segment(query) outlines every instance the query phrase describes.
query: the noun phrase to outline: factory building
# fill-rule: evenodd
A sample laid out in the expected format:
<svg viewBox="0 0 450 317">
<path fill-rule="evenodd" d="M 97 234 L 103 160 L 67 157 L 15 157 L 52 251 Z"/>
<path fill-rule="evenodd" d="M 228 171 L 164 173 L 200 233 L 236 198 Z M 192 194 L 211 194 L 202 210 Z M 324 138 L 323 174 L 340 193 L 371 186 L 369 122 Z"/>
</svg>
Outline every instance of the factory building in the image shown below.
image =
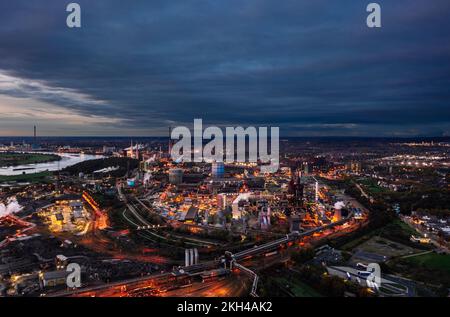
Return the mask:
<svg viewBox="0 0 450 317">
<path fill-rule="evenodd" d="M 172 184 L 177 185 L 182 183 L 183 179 L 183 170 L 181 169 L 175 168 L 177 169 L 173 169 L 169 170 L 169 182 Z"/>
<path fill-rule="evenodd" d="M 193 206 L 190 206 L 186 213 L 182 215 L 182 216 L 179 220 L 184 222 L 191 223 L 195 222 L 196 219 L 198 215 L 198 208 Z"/>
<path fill-rule="evenodd" d="M 41 272 L 39 275 L 39 283 L 41 288 L 52 287 L 53 287 L 66 284 L 67 277 L 69 273 L 64 270 L 58 270 L 54 271 L 46 272 Z"/>
<path fill-rule="evenodd" d="M 263 230 L 267 230 L 270 228 L 271 224 L 271 218 L 270 220 L 271 214 L 271 208 L 265 206 L 261 208 L 259 213 L 258 215 L 260 227 Z"/>
<path fill-rule="evenodd" d="M 297 215 L 292 215 L 290 219 L 290 232 L 294 232 L 295 231 L 300 232 L 301 230 L 301 218 Z"/>
</svg>

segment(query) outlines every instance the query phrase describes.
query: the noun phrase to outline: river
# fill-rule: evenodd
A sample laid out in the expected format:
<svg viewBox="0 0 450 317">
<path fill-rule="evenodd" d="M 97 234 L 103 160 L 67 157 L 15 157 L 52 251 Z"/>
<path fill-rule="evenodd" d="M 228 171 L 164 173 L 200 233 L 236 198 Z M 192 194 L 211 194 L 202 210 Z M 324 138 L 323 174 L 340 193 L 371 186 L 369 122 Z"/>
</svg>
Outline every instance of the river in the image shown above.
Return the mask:
<svg viewBox="0 0 450 317">
<path fill-rule="evenodd" d="M 74 165 L 81 162 L 89 160 L 102 158 L 105 156 L 99 155 L 78 154 L 56 153 L 44 153 L 47 154 L 52 154 L 59 155 L 62 159 L 58 161 L 54 161 L 45 163 L 31 164 L 7 167 L 0 167 L 0 176 L 6 176 L 26 174 L 30 174 L 47 171 L 56 171 L 63 168 Z"/>
</svg>

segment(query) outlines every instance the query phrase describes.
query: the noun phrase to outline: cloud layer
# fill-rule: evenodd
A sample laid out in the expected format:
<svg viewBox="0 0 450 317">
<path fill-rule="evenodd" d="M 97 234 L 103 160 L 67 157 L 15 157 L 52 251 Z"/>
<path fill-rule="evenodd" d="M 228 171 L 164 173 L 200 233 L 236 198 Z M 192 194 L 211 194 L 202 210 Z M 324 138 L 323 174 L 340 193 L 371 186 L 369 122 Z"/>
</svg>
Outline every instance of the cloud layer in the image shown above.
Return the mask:
<svg viewBox="0 0 450 317">
<path fill-rule="evenodd" d="M 239 0 L 216 1 L 204 0 L 189 0 L 157 1 L 137 0 L 126 2 L 118 0 L 78 1 L 82 8 L 82 29 L 65 28 L 65 4 L 60 1 L 18 0 L 0 2 L 0 134 L 29 134 L 30 126 L 38 124 L 42 133 L 56 135 L 164 135 L 169 125 L 192 123 L 194 118 L 203 118 L 205 124 L 228 125 L 266 125 L 279 126 L 283 135 L 364 135 L 387 136 L 446 135 L 450 134 L 450 3 L 446 0 L 437 0 L 430 3 L 419 0 L 381 1 L 383 28 L 370 30 L 365 24 L 365 1 Z"/>
</svg>

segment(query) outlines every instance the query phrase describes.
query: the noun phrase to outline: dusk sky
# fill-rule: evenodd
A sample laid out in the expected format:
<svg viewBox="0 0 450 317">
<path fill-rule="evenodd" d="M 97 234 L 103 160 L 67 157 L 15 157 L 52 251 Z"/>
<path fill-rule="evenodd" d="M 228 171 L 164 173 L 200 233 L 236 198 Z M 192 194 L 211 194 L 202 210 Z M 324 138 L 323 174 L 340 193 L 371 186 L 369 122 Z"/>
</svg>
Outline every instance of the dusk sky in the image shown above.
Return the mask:
<svg viewBox="0 0 450 317">
<path fill-rule="evenodd" d="M 38 125 L 39 134 L 51 136 L 154 136 L 167 135 L 167 126 L 190 125 L 194 118 L 202 118 L 205 125 L 234 126 L 278 126 L 284 136 L 450 136 L 450 0 L 412 0 L 378 1 L 382 8 L 382 28 L 367 28 L 366 21 L 368 0 L 161 0 L 79 0 L 82 10 L 82 29 L 69 29 L 66 25 L 66 5 L 72 1 L 50 0 L 0 0 L 0 136 L 32 135 L 33 125 Z"/>
</svg>

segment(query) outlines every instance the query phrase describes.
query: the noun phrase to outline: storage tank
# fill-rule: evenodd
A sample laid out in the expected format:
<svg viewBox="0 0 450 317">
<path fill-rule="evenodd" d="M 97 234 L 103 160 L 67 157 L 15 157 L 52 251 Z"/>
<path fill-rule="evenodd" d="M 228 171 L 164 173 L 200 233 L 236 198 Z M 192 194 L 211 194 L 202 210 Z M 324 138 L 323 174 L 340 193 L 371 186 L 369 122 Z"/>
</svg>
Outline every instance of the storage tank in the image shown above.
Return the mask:
<svg viewBox="0 0 450 317">
<path fill-rule="evenodd" d="M 211 174 L 213 178 L 223 178 L 224 176 L 225 169 L 224 164 L 223 162 L 214 162 L 213 161 L 212 166 Z"/>
<path fill-rule="evenodd" d="M 173 169 L 169 170 L 169 181 L 170 183 L 175 185 L 180 184 L 182 183 L 183 175 L 183 171 L 184 170 L 176 168 L 178 169 Z"/>
</svg>

